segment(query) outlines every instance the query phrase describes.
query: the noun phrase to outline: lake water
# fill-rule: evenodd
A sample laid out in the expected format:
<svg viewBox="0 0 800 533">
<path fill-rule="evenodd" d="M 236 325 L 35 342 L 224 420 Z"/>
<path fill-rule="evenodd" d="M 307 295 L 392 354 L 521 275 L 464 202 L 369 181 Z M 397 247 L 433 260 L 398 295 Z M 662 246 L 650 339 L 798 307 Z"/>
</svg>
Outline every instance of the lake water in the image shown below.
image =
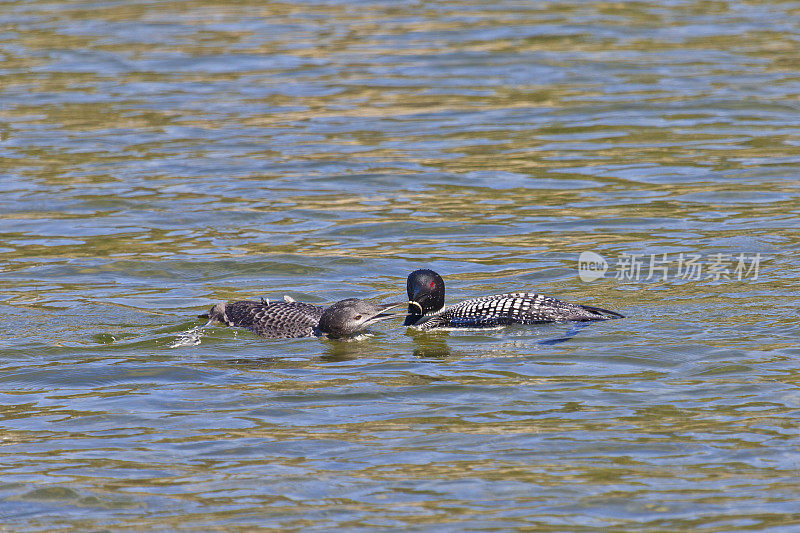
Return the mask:
<svg viewBox="0 0 800 533">
<path fill-rule="evenodd" d="M 297 530 L 796 531 L 800 524 L 800 316 L 798 309 L 800 234 L 800 8 L 796 2 L 718 1 L 316 1 L 300 2 L 21 0 L 0 3 L 0 530 Z M 421 267 L 435 268 L 448 282 L 447 301 L 522 289 L 620 311 L 628 317 L 571 331 L 567 324 L 417 335 L 396 321 L 379 323 L 368 337 L 344 343 L 318 339 L 266 340 L 244 331 L 203 325 L 196 316 L 220 300 L 284 296 L 321 304 L 352 296 L 387 302 L 404 298 L 407 273 Z M 581 252 L 598 254 L 594 265 L 578 264 Z M 597 273 L 606 261 L 606 275 L 589 282 L 578 275 Z"/>
</svg>

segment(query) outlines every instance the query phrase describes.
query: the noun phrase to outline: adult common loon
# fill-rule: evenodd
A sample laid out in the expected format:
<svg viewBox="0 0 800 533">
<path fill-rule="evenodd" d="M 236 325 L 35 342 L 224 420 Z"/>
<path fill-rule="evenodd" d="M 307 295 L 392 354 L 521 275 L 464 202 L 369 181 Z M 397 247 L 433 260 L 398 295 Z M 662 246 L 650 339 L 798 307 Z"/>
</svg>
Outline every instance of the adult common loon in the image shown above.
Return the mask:
<svg viewBox="0 0 800 533">
<path fill-rule="evenodd" d="M 594 321 L 625 317 L 619 313 L 596 307 L 569 303 L 538 294 L 521 292 L 500 294 L 469 299 L 446 308 L 444 307 L 445 285 L 440 275 L 430 269 L 420 269 L 411 273 L 407 280 L 407 290 L 409 299 L 408 314 L 403 325 L 425 330 L 440 328 L 480 328 L 493 327 L 511 324 L 530 324 L 569 321 Z"/>
<path fill-rule="evenodd" d="M 331 338 L 349 337 L 364 332 L 368 326 L 377 322 L 404 315 L 406 311 L 384 312 L 390 309 L 406 305 L 406 302 L 383 304 L 373 304 L 363 300 L 352 298 L 339 301 L 326 308 L 321 306 L 295 301 L 289 297 L 284 297 L 284 301 L 272 302 L 263 299 L 259 301 L 238 301 L 216 304 L 202 317 L 231 326 L 244 328 L 266 338 L 293 338 L 326 335 Z"/>
</svg>

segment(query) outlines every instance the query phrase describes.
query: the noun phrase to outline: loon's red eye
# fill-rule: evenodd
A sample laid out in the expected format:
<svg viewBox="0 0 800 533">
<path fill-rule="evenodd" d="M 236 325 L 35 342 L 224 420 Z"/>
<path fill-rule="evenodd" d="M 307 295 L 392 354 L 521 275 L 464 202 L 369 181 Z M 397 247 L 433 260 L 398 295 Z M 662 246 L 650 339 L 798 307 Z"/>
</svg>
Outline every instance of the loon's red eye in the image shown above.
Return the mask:
<svg viewBox="0 0 800 533">
<path fill-rule="evenodd" d="M 431 289 L 435 287 L 435 282 L 433 281 L 431 281 L 429 286 L 430 286 Z"/>
</svg>

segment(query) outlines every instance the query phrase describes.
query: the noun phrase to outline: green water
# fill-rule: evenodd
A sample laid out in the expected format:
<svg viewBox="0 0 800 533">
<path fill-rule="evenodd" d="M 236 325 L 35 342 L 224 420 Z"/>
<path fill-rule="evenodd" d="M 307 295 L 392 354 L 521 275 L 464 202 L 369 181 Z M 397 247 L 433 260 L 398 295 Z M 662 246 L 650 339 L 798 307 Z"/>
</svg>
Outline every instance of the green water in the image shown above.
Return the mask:
<svg viewBox="0 0 800 533">
<path fill-rule="evenodd" d="M 104 530 L 288 530 L 796 531 L 800 524 L 798 255 L 800 251 L 800 9 L 796 2 L 716 1 L 565 2 L 239 1 L 59 1 L 0 2 L 0 528 L 11 531 Z M 394 321 L 377 324 L 369 337 L 349 342 L 261 339 L 245 331 L 203 325 L 195 316 L 220 300 L 284 296 L 321 304 L 352 296 L 390 302 L 403 297 L 408 272 L 432 267 L 446 278 L 448 301 L 521 289 L 621 311 L 629 318 L 586 326 L 566 342 L 547 344 L 570 330 L 567 324 L 417 335 Z M 579 277 L 578 255 L 589 250 L 608 261 L 606 276 L 588 283 Z M 700 256 L 701 273 L 677 273 L 679 259 Z M 631 255 L 641 262 L 639 271 L 624 268 Z"/>
</svg>

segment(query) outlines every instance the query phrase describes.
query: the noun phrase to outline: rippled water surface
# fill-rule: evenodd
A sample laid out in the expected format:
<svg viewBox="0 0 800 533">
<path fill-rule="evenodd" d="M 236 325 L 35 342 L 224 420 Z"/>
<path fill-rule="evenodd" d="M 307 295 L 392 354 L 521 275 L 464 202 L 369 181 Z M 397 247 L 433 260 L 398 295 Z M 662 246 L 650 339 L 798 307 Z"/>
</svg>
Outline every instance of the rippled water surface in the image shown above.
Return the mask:
<svg viewBox="0 0 800 533">
<path fill-rule="evenodd" d="M 795 531 L 800 524 L 800 401 L 798 288 L 800 236 L 800 3 L 779 1 L 495 2 L 308 1 L 19 1 L 0 3 L 0 521 L 8 530 L 119 530 L 374 529 Z M 570 331 L 568 324 L 432 334 L 408 332 L 398 321 L 378 323 L 369 337 L 343 343 L 320 339 L 266 340 L 244 331 L 203 325 L 196 316 L 220 300 L 284 296 L 321 304 L 352 296 L 388 302 L 404 297 L 406 274 L 423 266 L 439 271 L 448 283 L 447 300 L 525 289 L 619 311 L 629 317 Z M 579 253 L 591 251 L 607 261 L 606 276 L 590 282 L 579 278 Z"/>
</svg>

